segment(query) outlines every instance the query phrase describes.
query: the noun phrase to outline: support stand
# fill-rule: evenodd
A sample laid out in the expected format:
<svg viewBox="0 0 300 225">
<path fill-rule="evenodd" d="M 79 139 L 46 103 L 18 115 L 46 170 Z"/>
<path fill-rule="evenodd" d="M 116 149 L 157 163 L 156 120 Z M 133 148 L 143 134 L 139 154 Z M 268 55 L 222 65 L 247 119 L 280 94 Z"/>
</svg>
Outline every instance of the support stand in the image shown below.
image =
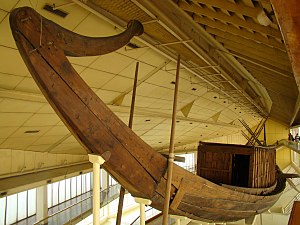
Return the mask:
<svg viewBox="0 0 300 225">
<path fill-rule="evenodd" d="M 93 162 L 93 225 L 99 225 L 100 223 L 100 178 L 100 165 L 102 165 L 105 161 L 101 156 L 92 154 L 89 154 L 89 160 L 92 164 Z"/>
<path fill-rule="evenodd" d="M 140 205 L 140 225 L 145 225 L 145 205 L 149 205 L 151 204 L 151 200 L 147 199 L 145 199 L 136 197 L 134 198 L 137 204 L 138 202 Z"/>
<path fill-rule="evenodd" d="M 38 187 L 36 193 L 36 221 L 38 221 L 42 220 L 41 224 L 47 224 L 47 219 L 45 220 L 42 219 L 44 219 L 48 217 L 48 213 L 47 198 L 47 185 L 43 185 L 45 186 Z"/>
</svg>

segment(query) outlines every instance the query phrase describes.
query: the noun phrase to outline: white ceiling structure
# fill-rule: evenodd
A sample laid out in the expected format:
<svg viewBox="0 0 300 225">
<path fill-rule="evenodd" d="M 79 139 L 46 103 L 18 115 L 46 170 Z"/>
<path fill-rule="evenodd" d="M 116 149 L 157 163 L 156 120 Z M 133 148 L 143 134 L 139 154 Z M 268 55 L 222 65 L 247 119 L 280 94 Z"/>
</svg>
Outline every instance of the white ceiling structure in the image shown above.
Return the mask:
<svg viewBox="0 0 300 225">
<path fill-rule="evenodd" d="M 45 17 L 76 33 L 96 37 L 113 35 L 122 32 L 118 28 L 69 0 L 0 0 L 0 149 L 16 149 L 21 150 L 53 153 L 86 154 L 85 150 L 76 141 L 47 102 L 33 80 L 20 56 L 12 36 L 9 24 L 9 15 L 11 10 L 17 7 L 28 6 L 32 7 Z M 95 92 L 124 122 L 128 123 L 132 91 L 136 62 L 139 62 L 139 73 L 133 129 L 143 140 L 158 151 L 168 148 L 169 143 L 176 63 L 138 40 L 134 39 L 132 42 L 141 47 L 134 49 L 127 46 L 113 53 L 96 57 L 68 58 L 73 66 L 82 77 Z M 176 130 L 175 147 L 241 132 L 242 127 L 238 119 L 244 119 L 250 127 L 257 125 L 261 119 L 259 115 L 251 113 L 247 108 L 238 105 L 214 90 L 206 83 L 182 67 L 180 71 L 179 93 Z M 46 3 L 53 5 L 68 13 L 65 19 L 41 9 Z"/>
</svg>

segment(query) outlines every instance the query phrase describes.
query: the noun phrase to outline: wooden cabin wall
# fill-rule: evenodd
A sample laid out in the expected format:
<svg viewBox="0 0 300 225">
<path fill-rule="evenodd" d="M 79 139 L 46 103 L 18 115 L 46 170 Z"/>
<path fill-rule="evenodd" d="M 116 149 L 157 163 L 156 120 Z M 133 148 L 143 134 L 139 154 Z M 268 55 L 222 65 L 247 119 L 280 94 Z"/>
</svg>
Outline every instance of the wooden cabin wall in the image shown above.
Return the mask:
<svg viewBox="0 0 300 225">
<path fill-rule="evenodd" d="M 230 153 L 223 153 L 213 152 L 199 151 L 198 154 L 198 159 L 197 174 L 204 178 L 206 178 L 216 183 L 230 184 L 231 182 L 232 158 Z"/>
<path fill-rule="evenodd" d="M 251 175 L 252 182 L 250 180 L 251 186 L 249 187 L 260 187 L 258 188 L 268 187 L 274 184 L 276 179 L 276 150 L 274 149 L 267 149 L 256 147 L 255 148 L 253 159 L 253 166 L 252 177 Z"/>
</svg>

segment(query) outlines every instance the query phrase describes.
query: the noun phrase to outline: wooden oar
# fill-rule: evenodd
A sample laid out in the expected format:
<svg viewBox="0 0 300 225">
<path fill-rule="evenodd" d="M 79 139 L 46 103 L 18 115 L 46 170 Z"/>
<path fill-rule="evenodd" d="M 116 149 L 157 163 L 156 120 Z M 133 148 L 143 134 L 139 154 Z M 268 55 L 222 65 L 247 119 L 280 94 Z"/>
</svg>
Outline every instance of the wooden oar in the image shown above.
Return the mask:
<svg viewBox="0 0 300 225">
<path fill-rule="evenodd" d="M 168 215 L 169 211 L 170 195 L 171 185 L 173 168 L 174 158 L 174 147 L 175 127 L 176 121 L 177 101 L 179 83 L 179 79 L 180 61 L 180 55 L 178 55 L 177 64 L 176 77 L 175 88 L 173 106 L 172 122 L 170 140 L 169 154 L 168 163 L 167 178 L 167 182 L 165 194 L 164 208 L 163 213 L 163 225 L 167 225 L 168 223 Z"/>
<path fill-rule="evenodd" d="M 132 129 L 133 119 L 135 102 L 136 92 L 137 86 L 139 62 L 137 62 L 136 65 L 134 82 L 133 89 L 131 104 L 130 112 L 129 123 L 128 127 L 131 129 Z M 125 192 L 125 188 L 122 186 L 121 186 L 119 199 L 118 210 L 117 214 L 116 225 L 120 225 L 121 224 L 121 220 L 123 204 Z"/>
</svg>

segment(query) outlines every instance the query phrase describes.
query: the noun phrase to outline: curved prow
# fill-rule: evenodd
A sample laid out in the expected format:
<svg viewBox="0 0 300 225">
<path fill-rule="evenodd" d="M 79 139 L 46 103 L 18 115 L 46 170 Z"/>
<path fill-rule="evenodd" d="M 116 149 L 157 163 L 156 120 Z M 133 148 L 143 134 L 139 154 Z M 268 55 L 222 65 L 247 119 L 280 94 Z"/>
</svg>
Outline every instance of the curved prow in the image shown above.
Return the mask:
<svg viewBox="0 0 300 225">
<path fill-rule="evenodd" d="M 143 30 L 140 22 L 130 22 L 127 30 L 118 35 L 105 38 L 90 38 L 73 33 L 46 19 L 29 7 L 15 9 L 11 14 L 10 19 L 11 27 L 18 49 L 33 78 L 50 104 L 70 131 L 87 152 L 101 155 L 108 151 L 111 155 L 110 159 L 103 164 L 104 168 L 110 172 L 128 191 L 136 196 L 150 198 L 154 195 L 157 185 L 164 173 L 167 163 L 165 158 L 155 151 L 141 139 L 116 116 L 108 108 L 79 75 L 67 59 L 66 55 L 99 55 L 111 52 L 127 44 L 133 36 L 141 34 Z"/>
<path fill-rule="evenodd" d="M 127 44 L 133 36 L 139 36 L 144 32 L 142 24 L 138 20 L 133 20 L 129 22 L 125 31 L 117 35 L 106 37 L 96 37 L 98 38 L 84 36 L 68 30 L 41 16 L 31 8 L 26 7 L 16 9 L 11 12 L 10 21 L 12 29 L 20 32 L 28 39 L 30 39 L 35 48 L 39 47 L 44 33 L 48 33 L 56 34 L 55 44 L 57 48 L 63 49 L 66 56 L 92 56 L 101 55 L 116 51 Z M 26 23 L 29 19 L 32 23 Z M 47 32 L 43 32 L 43 28 L 47 30 Z M 50 45 L 55 43 L 46 43 Z"/>
</svg>

